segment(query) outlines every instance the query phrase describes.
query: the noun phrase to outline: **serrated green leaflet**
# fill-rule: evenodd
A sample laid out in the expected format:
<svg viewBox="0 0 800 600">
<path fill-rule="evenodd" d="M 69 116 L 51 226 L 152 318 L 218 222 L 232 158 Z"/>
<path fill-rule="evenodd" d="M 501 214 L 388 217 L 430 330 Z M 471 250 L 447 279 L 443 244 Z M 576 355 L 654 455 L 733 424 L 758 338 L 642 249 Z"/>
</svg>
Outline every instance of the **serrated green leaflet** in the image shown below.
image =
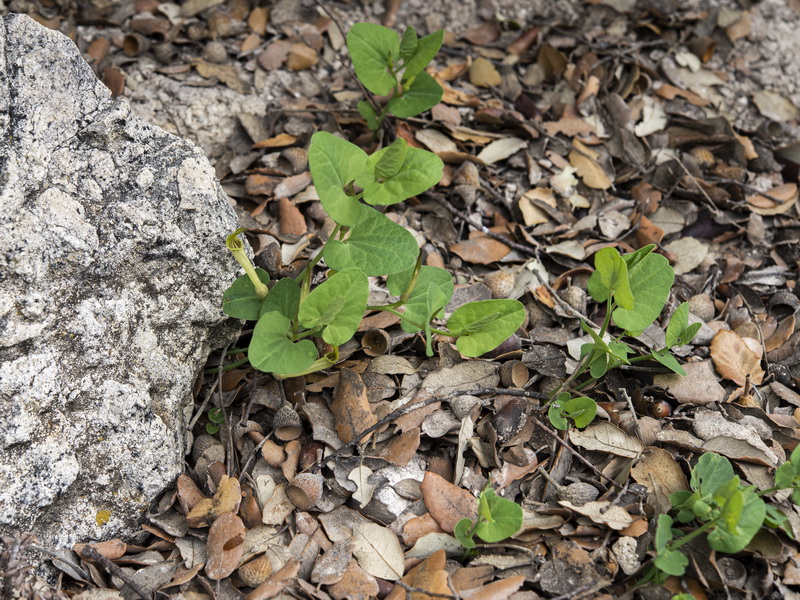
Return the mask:
<svg viewBox="0 0 800 600">
<path fill-rule="evenodd" d="M 300 323 L 308 329 L 322 328 L 321 335 L 325 342 L 337 346 L 346 343 L 353 335 L 361 322 L 369 294 L 369 285 L 367 277 L 360 270 L 353 268 L 338 272 L 314 289 L 301 303 L 298 316 Z"/>
<path fill-rule="evenodd" d="M 368 23 L 358 23 L 353 26 L 348 33 L 346 39 L 356 75 L 368 90 L 375 94 L 386 95 L 397 85 L 396 77 L 388 71 L 388 67 L 399 59 L 400 46 L 397 34 L 390 29 L 379 25 Z"/>
<path fill-rule="evenodd" d="M 400 44 L 399 55 L 402 60 L 407 61 L 415 54 L 418 44 L 418 37 L 413 27 L 408 26 L 403 33 Z"/>
<path fill-rule="evenodd" d="M 443 42 L 444 30 L 440 30 L 418 40 L 413 55 L 405 64 L 403 75 L 403 79 L 407 80 L 421 73 L 437 54 Z"/>
<path fill-rule="evenodd" d="M 358 219 L 353 225 L 349 237 L 345 241 L 331 240 L 326 244 L 323 253 L 326 263 L 335 270 L 340 271 L 354 267 L 360 269 L 366 276 L 376 276 L 387 275 L 409 269 L 415 262 L 418 252 L 417 242 L 412 234 L 371 207 L 359 204 L 358 208 L 359 214 Z"/>
<path fill-rule="evenodd" d="M 475 533 L 483 540 L 488 543 L 492 543 L 504 540 L 517 532 L 522 525 L 523 515 L 521 506 L 509 500 L 496 495 L 492 488 L 486 488 L 481 494 L 479 502 L 479 509 L 480 519 L 475 529 Z"/>
<path fill-rule="evenodd" d="M 627 265 L 615 248 L 607 247 L 597 252 L 595 256 L 595 271 L 587 281 L 587 289 L 595 300 L 599 302 L 605 302 L 612 295 L 619 306 L 628 309 L 634 309 L 634 299 L 630 288 Z"/>
<path fill-rule="evenodd" d="M 458 308 L 451 316 L 447 322 L 447 327 L 454 335 L 459 336 L 456 345 L 459 351 L 466 356 L 477 357 L 495 348 L 513 334 L 521 325 L 525 317 L 525 310 L 522 304 L 515 300 L 488 300 L 469 303 Z"/>
<path fill-rule="evenodd" d="M 404 139 L 399 136 L 392 144 L 369 158 L 367 164 L 368 170 L 373 163 L 373 156 L 377 158 L 374 162 L 374 174 L 376 179 L 382 181 L 396 176 L 403 166 L 406 153 L 408 147 Z"/>
<path fill-rule="evenodd" d="M 416 75 L 401 95 L 392 98 L 388 104 L 389 112 L 398 117 L 403 118 L 414 116 L 431 108 L 440 102 L 443 94 L 443 88 L 427 73 L 423 71 Z"/>
<path fill-rule="evenodd" d="M 364 183 L 364 201 L 372 205 L 389 205 L 397 203 L 422 192 L 439 182 L 442 175 L 443 163 L 435 154 L 416 148 L 407 148 L 402 156 L 403 162 L 391 176 L 378 180 L 377 167 L 392 147 L 379 150 L 371 155 L 367 163 L 367 167 L 374 175 L 374 179 L 369 183 Z"/>
<path fill-rule="evenodd" d="M 366 170 L 367 154 L 358 147 L 327 132 L 317 132 L 312 137 L 309 153 L 309 164 L 314 182 L 323 207 L 334 221 L 342 225 L 352 225 L 358 217 L 358 201 L 345 193 L 344 188 L 350 182 L 370 177 Z"/>
<path fill-rule="evenodd" d="M 630 284 L 630 290 L 634 299 L 634 304 L 632 310 L 620 307 L 614 310 L 613 317 L 616 324 L 630 335 L 636 337 L 658 317 L 665 303 L 674 280 L 674 272 L 666 258 L 658 254 L 649 253 L 632 267 L 628 264 L 628 273 Z"/>
<path fill-rule="evenodd" d="M 246 320 L 258 320 L 262 304 L 264 301 L 256 292 L 252 282 L 247 275 L 243 275 L 235 280 L 233 284 L 225 291 L 223 298 L 223 312 L 229 316 L 234 318 Z M 260 280 L 265 284 L 269 283 L 269 275 L 266 271 L 256 268 L 255 270 Z"/>
<path fill-rule="evenodd" d="M 270 311 L 261 316 L 253 332 L 253 336 L 248 351 L 248 357 L 252 366 L 262 371 L 276 373 L 292 373 L 302 371 L 310 367 L 317 357 L 317 350 L 313 341 L 306 339 L 293 343 L 288 337 L 292 321 L 277 311 Z"/>
</svg>

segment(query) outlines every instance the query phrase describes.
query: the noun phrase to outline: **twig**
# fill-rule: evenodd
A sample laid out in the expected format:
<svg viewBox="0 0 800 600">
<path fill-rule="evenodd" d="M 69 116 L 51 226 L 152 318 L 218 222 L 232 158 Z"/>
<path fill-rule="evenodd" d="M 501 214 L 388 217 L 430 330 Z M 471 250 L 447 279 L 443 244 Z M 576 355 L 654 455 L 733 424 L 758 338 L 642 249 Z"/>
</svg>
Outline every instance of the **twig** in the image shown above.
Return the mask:
<svg viewBox="0 0 800 600">
<path fill-rule="evenodd" d="M 599 477 L 607 481 L 617 489 L 622 489 L 623 486 L 610 477 L 604 474 L 600 471 L 589 461 L 569 445 L 566 441 L 562 439 L 548 427 L 538 419 L 534 417 L 532 417 L 535 424 L 546 433 L 552 437 L 575 457 L 590 469 Z"/>
<path fill-rule="evenodd" d="M 131 589 L 135 593 L 144 600 L 152 600 L 152 595 L 138 584 L 134 579 L 113 562 L 101 554 L 91 545 L 87 544 L 82 549 L 80 555 L 84 558 L 90 559 L 100 564 L 110 575 L 115 576 L 125 582 Z"/>
<path fill-rule="evenodd" d="M 399 580 L 394 583 L 398 585 L 410 593 L 417 593 L 426 595 L 430 597 L 439 598 L 444 598 L 450 600 L 459 600 L 460 597 L 454 595 L 437 593 L 426 590 L 422 588 L 412 587 L 400 580 Z"/>
<path fill-rule="evenodd" d="M 547 395 L 536 392 L 521 390 L 508 390 L 500 388 L 483 388 L 475 390 L 458 390 L 442 396 L 435 396 L 419 402 L 412 401 L 397 409 L 360 433 L 350 442 L 340 447 L 328 456 L 323 458 L 316 466 L 317 469 L 321 468 L 330 461 L 334 461 L 345 452 L 354 448 L 369 434 L 400 417 L 422 408 L 466 394 L 473 395 L 503 394 L 541 399 L 546 399 Z"/>
</svg>

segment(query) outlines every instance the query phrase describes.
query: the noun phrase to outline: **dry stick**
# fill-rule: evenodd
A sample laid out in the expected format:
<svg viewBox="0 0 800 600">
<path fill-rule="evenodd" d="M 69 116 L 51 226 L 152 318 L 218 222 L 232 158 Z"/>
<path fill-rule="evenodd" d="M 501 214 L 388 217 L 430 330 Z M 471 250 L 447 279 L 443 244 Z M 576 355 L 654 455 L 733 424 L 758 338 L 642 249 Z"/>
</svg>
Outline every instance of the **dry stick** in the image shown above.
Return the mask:
<svg viewBox="0 0 800 600">
<path fill-rule="evenodd" d="M 420 588 L 410 586 L 399 579 L 395 584 L 401 587 L 409 593 L 409 598 L 411 593 L 415 593 L 424 594 L 431 597 L 438 598 L 444 598 L 450 600 L 457 600 L 461 597 L 453 595 L 437 593 L 433 592 Z"/>
<path fill-rule="evenodd" d="M 330 455 L 321 459 L 316 469 L 322 468 L 327 463 L 340 457 L 345 451 L 355 448 L 363 438 L 378 429 L 400 417 L 427 406 L 463 395 L 475 395 L 500 394 L 527 397 L 538 399 L 547 399 L 547 395 L 536 392 L 521 390 L 508 390 L 500 388 L 483 388 L 475 390 L 458 390 L 442 396 L 435 396 L 419 402 L 410 402 L 392 412 L 357 435 L 355 439 L 337 449 Z"/>
<path fill-rule="evenodd" d="M 567 450 L 580 461 L 594 472 L 597 476 L 606 480 L 618 489 L 622 489 L 623 486 L 610 477 L 601 472 L 589 461 L 581 455 L 566 442 L 538 419 L 534 417 L 532 417 L 536 425 L 546 433 L 552 437 Z"/>
<path fill-rule="evenodd" d="M 80 554 L 81 556 L 95 561 L 102 565 L 105 570 L 111 575 L 117 577 L 123 581 L 138 595 L 145 600 L 152 600 L 152 595 L 138 584 L 134 579 L 113 562 L 101 554 L 94 548 L 87 544 L 82 550 Z"/>
</svg>

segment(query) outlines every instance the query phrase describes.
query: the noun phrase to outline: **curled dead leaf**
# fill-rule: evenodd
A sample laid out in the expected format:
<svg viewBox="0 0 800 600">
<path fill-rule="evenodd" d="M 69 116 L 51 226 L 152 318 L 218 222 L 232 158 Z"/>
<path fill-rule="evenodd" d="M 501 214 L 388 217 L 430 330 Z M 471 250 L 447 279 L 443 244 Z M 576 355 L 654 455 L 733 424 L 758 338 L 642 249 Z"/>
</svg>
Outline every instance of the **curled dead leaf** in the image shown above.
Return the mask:
<svg viewBox="0 0 800 600">
<path fill-rule="evenodd" d="M 733 331 L 721 330 L 715 335 L 711 345 L 711 357 L 717 370 L 723 378 L 729 379 L 738 385 L 743 386 L 749 374 L 751 383 L 758 384 L 763 382 L 764 371 L 761 366 L 759 357 L 750 349 L 742 338 Z"/>
<path fill-rule="evenodd" d="M 208 558 L 205 568 L 206 575 L 213 580 L 220 580 L 230 575 L 240 564 L 244 551 L 244 542 L 246 530 L 244 524 L 240 518 L 233 513 L 229 512 L 219 516 L 209 530 L 206 546 Z"/>
</svg>

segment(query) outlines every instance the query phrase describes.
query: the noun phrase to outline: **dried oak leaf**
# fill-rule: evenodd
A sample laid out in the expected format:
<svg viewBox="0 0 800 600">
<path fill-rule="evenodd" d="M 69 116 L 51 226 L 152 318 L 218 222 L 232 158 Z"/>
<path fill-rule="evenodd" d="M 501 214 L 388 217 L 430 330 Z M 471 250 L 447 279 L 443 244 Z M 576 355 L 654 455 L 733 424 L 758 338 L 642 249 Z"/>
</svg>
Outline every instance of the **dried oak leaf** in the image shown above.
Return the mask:
<svg viewBox="0 0 800 600">
<path fill-rule="evenodd" d="M 230 512 L 234 513 L 238 511 L 241 500 L 241 491 L 238 479 L 223 475 L 215 495 L 211 499 L 205 498 L 199 501 L 187 515 L 186 519 L 190 527 L 202 527 L 206 525 L 215 518 L 225 513 Z"/>
<path fill-rule="evenodd" d="M 275 572 L 264 582 L 246 596 L 246 600 L 268 600 L 282 593 L 291 580 L 296 577 L 300 567 L 299 561 L 294 558 L 290 558 L 279 570 Z"/>
<path fill-rule="evenodd" d="M 330 407 L 335 418 L 337 434 L 342 442 L 349 443 L 355 439 L 362 432 L 375 424 L 377 420 L 372 411 L 367 395 L 367 389 L 359 373 L 352 369 L 343 368 L 340 372 L 334 399 Z M 366 442 L 370 435 L 360 441 Z"/>
<path fill-rule="evenodd" d="M 479 232 L 475 231 L 470 233 L 470 239 L 451 245 L 449 249 L 465 261 L 477 264 L 489 264 L 499 261 L 510 253 L 511 249 L 508 246 L 497 240 Z"/>
<path fill-rule="evenodd" d="M 607 189 L 612 186 L 613 181 L 599 163 L 600 155 L 597 151 L 588 147 L 576 139 L 573 142 L 574 149 L 569 153 L 569 160 L 571 165 L 575 168 L 577 173 L 587 187 L 595 189 Z"/>
<path fill-rule="evenodd" d="M 711 356 L 715 367 L 722 377 L 730 380 L 740 386 L 744 385 L 748 374 L 752 383 L 761 384 L 765 373 L 761 366 L 759 357 L 749 348 L 741 337 L 733 331 L 721 330 L 715 335 L 711 345 Z"/>
<path fill-rule="evenodd" d="M 392 581 L 402 578 L 404 570 L 404 554 L 396 534 L 389 529 L 375 523 L 366 523 L 353 527 L 353 553 L 361 568 L 372 576 Z"/>
<path fill-rule="evenodd" d="M 460 596 L 466 600 L 505 600 L 517 591 L 525 581 L 525 575 L 515 575 L 494 582 L 481 587 L 464 591 Z"/>
<path fill-rule="evenodd" d="M 335 600 L 367 600 L 371 597 L 376 597 L 379 591 L 379 587 L 375 577 L 369 574 L 362 569 L 355 560 L 351 559 L 343 573 L 341 579 L 337 582 L 329 586 L 328 591 L 331 597 Z"/>
<path fill-rule="evenodd" d="M 464 518 L 469 518 L 474 521 L 477 517 L 477 502 L 475 497 L 465 489 L 456 486 L 440 476 L 432 472 L 426 472 L 420 490 L 423 496 L 423 500 L 431 515 L 445 532 L 452 532 L 459 521 Z"/>
<path fill-rule="evenodd" d="M 402 578 L 402 582 L 408 586 L 436 594 L 450 595 L 448 584 L 448 574 L 445 569 L 446 563 L 446 554 L 444 549 L 435 552 L 421 563 L 412 569 Z M 406 588 L 396 584 L 385 600 L 405 600 Z M 432 596 L 418 592 L 413 594 L 413 600 L 433 600 Z"/>
<path fill-rule="evenodd" d="M 208 555 L 208 561 L 205 567 L 206 574 L 210 579 L 218 581 L 230 575 L 240 564 L 244 551 L 244 542 L 246 531 L 244 524 L 240 518 L 229 511 L 219 516 L 209 530 L 208 538 L 206 546 Z"/>
</svg>

